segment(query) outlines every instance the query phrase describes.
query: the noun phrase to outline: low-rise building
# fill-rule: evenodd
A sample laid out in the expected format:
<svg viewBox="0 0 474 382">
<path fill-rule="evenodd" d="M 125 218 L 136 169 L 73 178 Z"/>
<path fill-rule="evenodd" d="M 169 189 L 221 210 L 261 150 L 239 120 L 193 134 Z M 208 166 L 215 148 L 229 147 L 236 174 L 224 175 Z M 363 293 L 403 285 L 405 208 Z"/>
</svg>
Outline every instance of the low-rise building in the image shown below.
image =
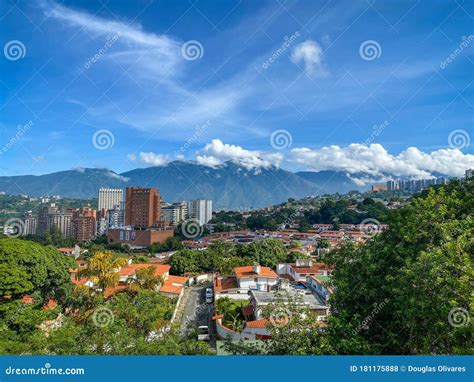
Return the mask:
<svg viewBox="0 0 474 382">
<path fill-rule="evenodd" d="M 279 276 L 282 277 L 284 276 L 289 278 L 290 280 L 298 282 L 305 282 L 308 276 L 324 275 L 326 276 L 330 273 L 332 269 L 327 265 L 322 263 L 318 263 L 313 261 L 309 259 L 303 259 L 301 260 L 297 260 L 296 263 L 286 263 L 278 264 L 276 269 Z"/>
<path fill-rule="evenodd" d="M 109 229 L 107 235 L 109 243 L 122 244 L 127 244 L 136 247 L 146 247 L 156 243 L 162 243 L 169 237 L 175 236 L 172 228 L 167 227 L 159 228 L 137 229 L 130 227 L 124 227 L 122 228 L 117 228 Z"/>
</svg>

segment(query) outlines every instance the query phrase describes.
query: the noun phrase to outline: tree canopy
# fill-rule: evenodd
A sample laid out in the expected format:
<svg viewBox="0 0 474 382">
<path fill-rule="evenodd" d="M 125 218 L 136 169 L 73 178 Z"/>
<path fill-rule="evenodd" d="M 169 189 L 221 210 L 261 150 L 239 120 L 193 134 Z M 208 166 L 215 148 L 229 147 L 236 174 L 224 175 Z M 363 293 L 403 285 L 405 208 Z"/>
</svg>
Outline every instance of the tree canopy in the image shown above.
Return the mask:
<svg viewBox="0 0 474 382">
<path fill-rule="evenodd" d="M 71 258 L 65 256 L 54 248 L 49 246 L 45 246 L 29 241 L 12 238 L 2 238 L 0 241 L 0 281 L 0 295 L 2 299 L 15 299 L 25 294 L 29 294 L 38 291 L 42 298 L 53 297 L 60 298 L 64 297 L 68 289 L 71 285 L 68 268 L 77 266 Z"/>
</svg>

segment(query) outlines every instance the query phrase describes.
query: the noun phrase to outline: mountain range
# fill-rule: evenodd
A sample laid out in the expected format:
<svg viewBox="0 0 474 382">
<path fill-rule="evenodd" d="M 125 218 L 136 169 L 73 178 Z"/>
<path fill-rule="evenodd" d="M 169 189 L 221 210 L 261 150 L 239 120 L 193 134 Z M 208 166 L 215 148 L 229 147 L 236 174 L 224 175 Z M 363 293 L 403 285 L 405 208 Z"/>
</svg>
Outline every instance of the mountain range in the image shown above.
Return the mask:
<svg viewBox="0 0 474 382">
<path fill-rule="evenodd" d="M 119 174 L 107 169 L 87 168 L 75 169 L 42 175 L 6 176 L 0 177 L 0 190 L 8 194 L 25 194 L 31 196 L 49 196 L 56 195 L 73 198 L 96 198 L 100 187 L 123 188 L 130 186 L 157 187 L 166 202 L 196 199 L 213 199 L 214 209 L 243 209 L 264 207 L 280 203 L 290 198 L 301 198 L 305 196 L 339 192 L 343 193 L 353 190 L 364 190 L 368 187 L 362 187 L 345 172 L 326 171 L 314 172 L 299 172 L 295 173 L 274 167 L 254 169 L 249 169 L 230 161 L 215 168 L 204 166 L 195 162 L 175 161 L 163 166 L 139 168 Z"/>
</svg>

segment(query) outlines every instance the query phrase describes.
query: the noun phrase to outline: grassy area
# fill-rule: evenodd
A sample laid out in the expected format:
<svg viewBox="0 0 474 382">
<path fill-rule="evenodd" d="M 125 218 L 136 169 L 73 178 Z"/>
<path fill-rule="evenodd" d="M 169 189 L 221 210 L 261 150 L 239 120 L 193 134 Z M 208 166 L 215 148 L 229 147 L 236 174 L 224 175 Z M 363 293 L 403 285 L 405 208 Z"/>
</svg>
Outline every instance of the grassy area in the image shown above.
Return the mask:
<svg viewBox="0 0 474 382">
<path fill-rule="evenodd" d="M 217 300 L 217 312 L 224 315 L 223 321 L 223 325 L 233 330 L 238 331 L 242 331 L 245 321 L 244 317 L 242 313 L 242 308 L 248 305 L 248 301 L 232 300 L 226 297 Z"/>
</svg>

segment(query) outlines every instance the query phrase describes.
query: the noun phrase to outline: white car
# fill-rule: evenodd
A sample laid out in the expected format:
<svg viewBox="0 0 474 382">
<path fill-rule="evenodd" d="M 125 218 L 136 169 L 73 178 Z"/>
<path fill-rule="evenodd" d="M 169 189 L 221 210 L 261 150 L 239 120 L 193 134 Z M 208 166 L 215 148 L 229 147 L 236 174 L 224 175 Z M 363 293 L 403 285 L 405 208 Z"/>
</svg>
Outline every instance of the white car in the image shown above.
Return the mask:
<svg viewBox="0 0 474 382">
<path fill-rule="evenodd" d="M 198 341 L 209 341 L 210 337 L 209 334 L 209 330 L 208 326 L 199 326 L 198 329 Z"/>
<path fill-rule="evenodd" d="M 213 302 L 213 290 L 210 288 L 206 288 L 206 303 L 208 303 L 208 304 Z"/>
</svg>

